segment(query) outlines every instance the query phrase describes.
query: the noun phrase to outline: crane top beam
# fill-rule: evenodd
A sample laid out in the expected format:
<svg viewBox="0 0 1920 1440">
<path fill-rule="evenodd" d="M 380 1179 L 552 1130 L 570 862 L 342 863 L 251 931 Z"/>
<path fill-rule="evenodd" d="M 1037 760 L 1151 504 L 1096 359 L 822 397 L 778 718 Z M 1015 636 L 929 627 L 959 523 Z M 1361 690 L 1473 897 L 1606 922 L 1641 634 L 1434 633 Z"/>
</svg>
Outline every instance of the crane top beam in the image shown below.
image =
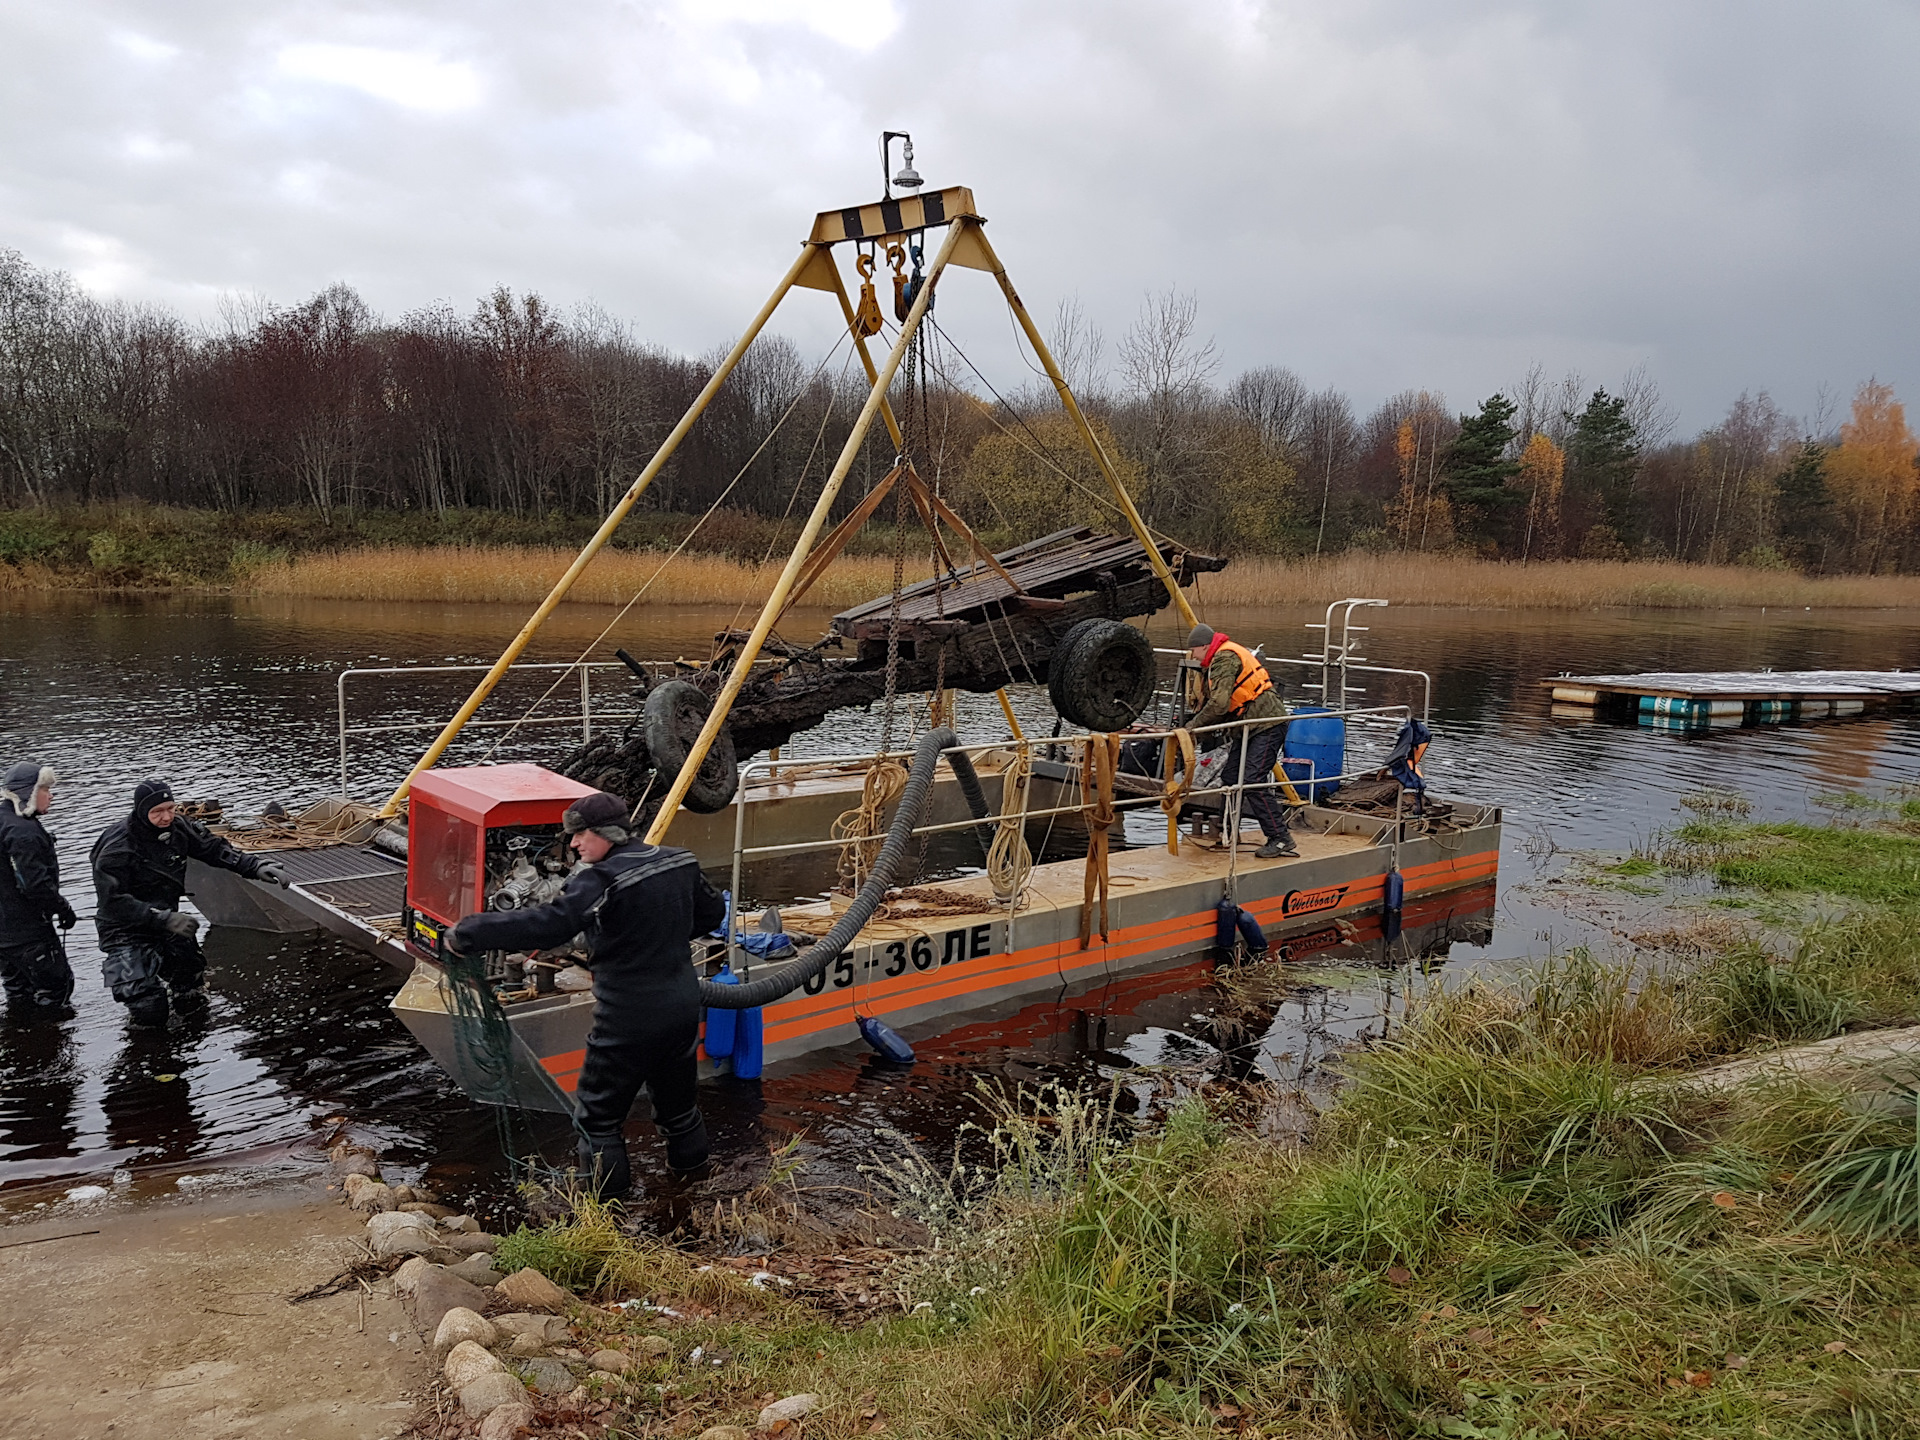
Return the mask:
<svg viewBox="0 0 1920 1440">
<path fill-rule="evenodd" d="M 869 241 L 885 239 L 947 224 L 963 216 L 980 220 L 970 187 L 953 186 L 920 195 L 907 195 L 819 213 L 809 236 L 810 244 L 831 245 L 847 241 Z"/>
</svg>

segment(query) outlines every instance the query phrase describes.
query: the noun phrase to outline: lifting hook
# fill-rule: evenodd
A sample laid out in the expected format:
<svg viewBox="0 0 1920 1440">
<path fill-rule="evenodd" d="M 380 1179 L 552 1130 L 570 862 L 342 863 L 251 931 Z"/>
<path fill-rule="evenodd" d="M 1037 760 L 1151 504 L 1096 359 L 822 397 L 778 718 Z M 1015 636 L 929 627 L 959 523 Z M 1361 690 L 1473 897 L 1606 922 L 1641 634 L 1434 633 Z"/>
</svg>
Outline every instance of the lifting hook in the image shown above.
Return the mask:
<svg viewBox="0 0 1920 1440">
<path fill-rule="evenodd" d="M 853 323 L 854 335 L 862 338 L 876 334 L 882 329 L 883 318 L 879 309 L 873 281 L 874 260 L 871 254 L 861 253 L 856 260 L 856 268 L 862 279 L 860 299 Z"/>
</svg>

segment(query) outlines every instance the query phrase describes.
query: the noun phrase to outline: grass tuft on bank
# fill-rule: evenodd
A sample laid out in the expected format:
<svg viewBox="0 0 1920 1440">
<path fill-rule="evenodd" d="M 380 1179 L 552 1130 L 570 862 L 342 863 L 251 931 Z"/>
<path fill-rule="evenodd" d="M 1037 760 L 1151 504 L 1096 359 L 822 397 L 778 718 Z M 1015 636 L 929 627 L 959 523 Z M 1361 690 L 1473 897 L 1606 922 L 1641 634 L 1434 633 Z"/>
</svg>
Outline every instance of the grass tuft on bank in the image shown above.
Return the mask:
<svg viewBox="0 0 1920 1440">
<path fill-rule="evenodd" d="M 925 1225 L 932 1247 L 898 1261 L 885 1317 L 849 1330 L 799 1302 L 757 1312 L 719 1298 L 672 1325 L 675 1355 L 727 1353 L 719 1369 L 669 1357 L 622 1392 L 632 1435 L 689 1435 L 720 1422 L 749 1424 L 767 1395 L 811 1391 L 825 1397 L 822 1434 L 911 1437 L 1156 1436 L 1636 1437 L 1889 1436 L 1920 1433 L 1920 1119 L 1912 1086 L 1872 1089 L 1789 1075 L 1737 1086 L 1693 1081 L 1693 1069 L 1762 1046 L 1920 1018 L 1920 964 L 1911 941 L 1917 896 L 1900 880 L 1913 839 L 1884 815 L 1868 826 L 1788 827 L 1714 819 L 1684 826 L 1661 853 L 1664 868 L 1704 868 L 1742 886 L 1754 878 L 1827 906 L 1784 948 L 1736 939 L 1692 963 L 1651 970 L 1566 954 L 1515 979 L 1428 991 L 1398 1034 L 1345 1061 L 1349 1081 L 1304 1148 L 1276 1146 L 1245 1121 L 1245 1094 L 1201 1095 L 1149 1127 L 1105 1097 L 1067 1094 L 990 1101 L 993 1163 L 967 1170 L 907 1155 L 875 1170 L 895 1209 Z M 565 1225 L 508 1238 L 502 1253 L 615 1294 L 591 1212 L 584 1261 Z M 694 1291 L 689 1276 L 659 1263 L 656 1243 L 618 1239 L 636 1251 L 633 1285 L 658 1305 Z M 665 1324 L 656 1313 L 595 1311 L 609 1344 Z"/>
</svg>

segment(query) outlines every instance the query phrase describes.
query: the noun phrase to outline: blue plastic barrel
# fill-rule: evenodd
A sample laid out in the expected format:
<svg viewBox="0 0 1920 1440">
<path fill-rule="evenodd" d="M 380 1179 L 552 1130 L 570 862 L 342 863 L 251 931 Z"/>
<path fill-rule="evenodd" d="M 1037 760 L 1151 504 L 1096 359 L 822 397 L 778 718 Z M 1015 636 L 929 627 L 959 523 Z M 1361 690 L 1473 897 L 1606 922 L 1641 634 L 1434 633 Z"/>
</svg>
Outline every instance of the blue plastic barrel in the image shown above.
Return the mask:
<svg viewBox="0 0 1920 1440">
<path fill-rule="evenodd" d="M 1307 779 L 1310 770 L 1315 777 L 1339 776 L 1344 769 L 1345 718 L 1328 714 L 1325 707 L 1304 705 L 1294 707 L 1283 747 L 1283 764 L 1290 778 L 1300 781 Z M 1338 781 L 1317 781 L 1309 798 L 1318 801 L 1338 790 Z"/>
<path fill-rule="evenodd" d="M 707 1055 L 715 1061 L 733 1056 L 736 1044 L 738 1012 L 730 1009 L 710 1008 L 705 1011 L 705 1029 L 702 1044 Z M 730 985 L 739 983 L 739 977 L 732 973 L 729 965 L 723 963 L 721 971 L 712 978 L 713 983 Z"/>
</svg>

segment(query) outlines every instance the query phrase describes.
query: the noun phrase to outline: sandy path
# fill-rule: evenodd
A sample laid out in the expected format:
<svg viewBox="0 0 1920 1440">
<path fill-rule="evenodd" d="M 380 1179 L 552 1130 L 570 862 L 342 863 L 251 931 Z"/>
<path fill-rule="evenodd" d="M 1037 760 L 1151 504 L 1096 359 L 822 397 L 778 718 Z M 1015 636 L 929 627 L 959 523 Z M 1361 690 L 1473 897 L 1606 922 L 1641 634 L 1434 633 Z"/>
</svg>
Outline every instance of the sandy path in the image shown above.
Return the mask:
<svg viewBox="0 0 1920 1440">
<path fill-rule="evenodd" d="M 0 1289 L 0 1430 L 11 1440 L 143 1440 L 147 1437 L 297 1437 L 301 1440 L 376 1440 L 404 1430 L 431 1365 L 399 1302 L 378 1287 L 363 1299 L 355 1290 L 294 1306 L 285 1297 L 329 1279 L 351 1253 L 362 1223 L 333 1200 L 306 1193 L 253 1195 L 190 1205 L 160 1205 L 92 1217 L 84 1210 L 49 1221 L 0 1228 Z M 100 1234 L 22 1246 L 13 1242 L 92 1229 Z"/>
</svg>

